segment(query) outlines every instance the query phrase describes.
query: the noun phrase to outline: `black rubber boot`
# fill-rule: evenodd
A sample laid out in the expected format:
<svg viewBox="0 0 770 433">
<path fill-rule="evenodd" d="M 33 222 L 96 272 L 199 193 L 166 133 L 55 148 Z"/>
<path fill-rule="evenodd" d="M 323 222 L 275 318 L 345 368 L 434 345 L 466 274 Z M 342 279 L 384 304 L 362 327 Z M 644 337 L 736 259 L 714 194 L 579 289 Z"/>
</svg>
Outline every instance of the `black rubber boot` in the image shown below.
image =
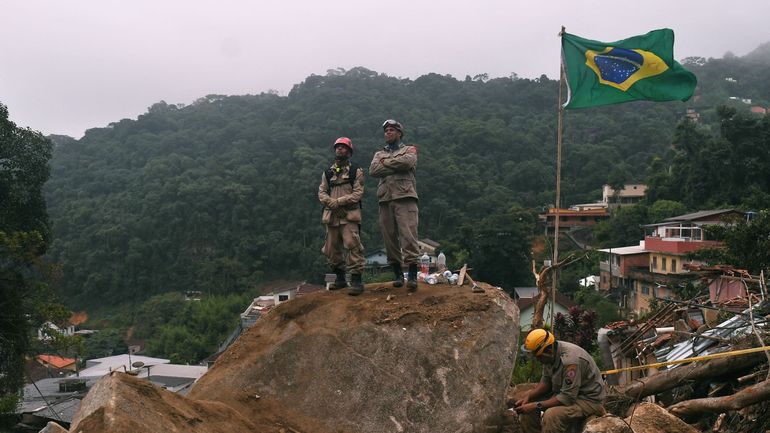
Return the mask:
<svg viewBox="0 0 770 433">
<path fill-rule="evenodd" d="M 364 290 L 361 277 L 361 274 L 351 274 L 351 288 L 348 294 L 352 296 L 357 296 L 363 293 Z"/>
<path fill-rule="evenodd" d="M 397 287 L 402 287 L 404 283 L 403 280 L 403 273 L 402 268 L 400 263 L 393 263 L 392 267 L 395 277 L 393 282 L 393 286 L 399 288 Z"/>
<path fill-rule="evenodd" d="M 417 289 L 417 264 L 413 263 L 409 265 L 407 282 L 408 292 L 415 292 Z"/>
<path fill-rule="evenodd" d="M 337 290 L 345 288 L 348 286 L 345 276 L 344 270 L 337 268 L 333 269 L 333 271 L 336 275 L 336 280 L 329 286 L 330 290 Z"/>
</svg>

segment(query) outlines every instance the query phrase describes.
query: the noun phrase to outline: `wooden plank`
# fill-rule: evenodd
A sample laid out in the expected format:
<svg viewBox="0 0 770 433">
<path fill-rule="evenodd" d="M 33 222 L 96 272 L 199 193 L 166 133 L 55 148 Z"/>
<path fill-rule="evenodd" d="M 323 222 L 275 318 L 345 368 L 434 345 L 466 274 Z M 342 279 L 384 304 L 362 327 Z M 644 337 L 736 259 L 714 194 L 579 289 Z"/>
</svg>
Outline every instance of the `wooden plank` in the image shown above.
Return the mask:
<svg viewBox="0 0 770 433">
<path fill-rule="evenodd" d="M 464 284 L 464 280 L 467 272 L 467 264 L 464 264 L 460 271 L 459 276 L 457 283 L 457 285 L 461 286 Z"/>
</svg>

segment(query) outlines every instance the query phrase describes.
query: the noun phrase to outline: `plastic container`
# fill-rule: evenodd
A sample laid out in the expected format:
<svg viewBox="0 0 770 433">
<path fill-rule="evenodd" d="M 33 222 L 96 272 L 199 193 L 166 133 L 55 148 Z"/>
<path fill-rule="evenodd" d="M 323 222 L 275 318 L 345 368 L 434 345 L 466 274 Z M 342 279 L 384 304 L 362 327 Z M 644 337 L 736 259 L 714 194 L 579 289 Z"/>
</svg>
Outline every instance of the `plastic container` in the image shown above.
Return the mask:
<svg viewBox="0 0 770 433">
<path fill-rule="evenodd" d="M 441 270 L 446 268 L 446 257 L 444 253 L 440 252 L 437 258 L 437 270 Z"/>
<path fill-rule="evenodd" d="M 426 254 L 428 253 L 424 253 L 420 258 L 420 262 L 421 270 L 422 273 L 426 274 L 429 272 L 430 262 L 430 257 Z"/>
</svg>

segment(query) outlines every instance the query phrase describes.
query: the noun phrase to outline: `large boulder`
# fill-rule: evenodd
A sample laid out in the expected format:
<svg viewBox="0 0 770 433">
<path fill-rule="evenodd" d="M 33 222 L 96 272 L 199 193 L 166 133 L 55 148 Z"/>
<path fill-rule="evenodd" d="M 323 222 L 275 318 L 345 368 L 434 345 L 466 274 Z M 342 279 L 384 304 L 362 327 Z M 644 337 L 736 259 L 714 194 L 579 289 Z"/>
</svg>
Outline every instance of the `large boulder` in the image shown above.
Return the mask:
<svg viewBox="0 0 770 433">
<path fill-rule="evenodd" d="M 260 320 L 234 343 L 217 361 L 213 367 L 192 389 L 189 397 L 198 400 L 213 400 L 227 404 L 249 419 L 269 420 L 302 432 L 334 433 L 345 432 L 485 432 L 493 429 L 505 407 L 506 391 L 515 362 L 519 332 L 519 311 L 513 300 L 504 291 L 482 284 L 485 293 L 472 293 L 467 286 L 421 285 L 415 294 L 383 284 L 368 285 L 363 296 L 351 297 L 339 292 L 324 292 L 301 297 L 280 305 Z"/>
</svg>

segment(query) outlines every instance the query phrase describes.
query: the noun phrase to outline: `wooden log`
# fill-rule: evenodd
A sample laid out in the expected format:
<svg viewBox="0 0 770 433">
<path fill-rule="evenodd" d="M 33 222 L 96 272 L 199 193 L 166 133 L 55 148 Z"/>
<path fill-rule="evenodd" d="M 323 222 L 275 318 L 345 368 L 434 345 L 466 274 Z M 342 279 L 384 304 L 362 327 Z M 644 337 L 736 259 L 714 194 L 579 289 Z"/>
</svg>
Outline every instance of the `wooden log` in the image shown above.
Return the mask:
<svg viewBox="0 0 770 433">
<path fill-rule="evenodd" d="M 681 366 L 670 370 L 663 370 L 654 375 L 638 379 L 624 386 L 611 388 L 611 392 L 625 395 L 634 399 L 638 399 L 659 393 L 677 387 L 688 381 L 697 381 L 711 378 L 736 376 L 745 374 L 747 370 L 766 360 L 764 353 L 758 352 L 747 355 L 715 359 Z"/>
<path fill-rule="evenodd" d="M 668 408 L 669 412 L 681 418 L 690 418 L 702 413 L 721 413 L 731 411 L 735 411 L 759 402 L 770 400 L 770 381 L 766 380 L 757 384 L 747 387 L 736 393 L 729 396 L 687 400 L 676 404 Z"/>
</svg>

